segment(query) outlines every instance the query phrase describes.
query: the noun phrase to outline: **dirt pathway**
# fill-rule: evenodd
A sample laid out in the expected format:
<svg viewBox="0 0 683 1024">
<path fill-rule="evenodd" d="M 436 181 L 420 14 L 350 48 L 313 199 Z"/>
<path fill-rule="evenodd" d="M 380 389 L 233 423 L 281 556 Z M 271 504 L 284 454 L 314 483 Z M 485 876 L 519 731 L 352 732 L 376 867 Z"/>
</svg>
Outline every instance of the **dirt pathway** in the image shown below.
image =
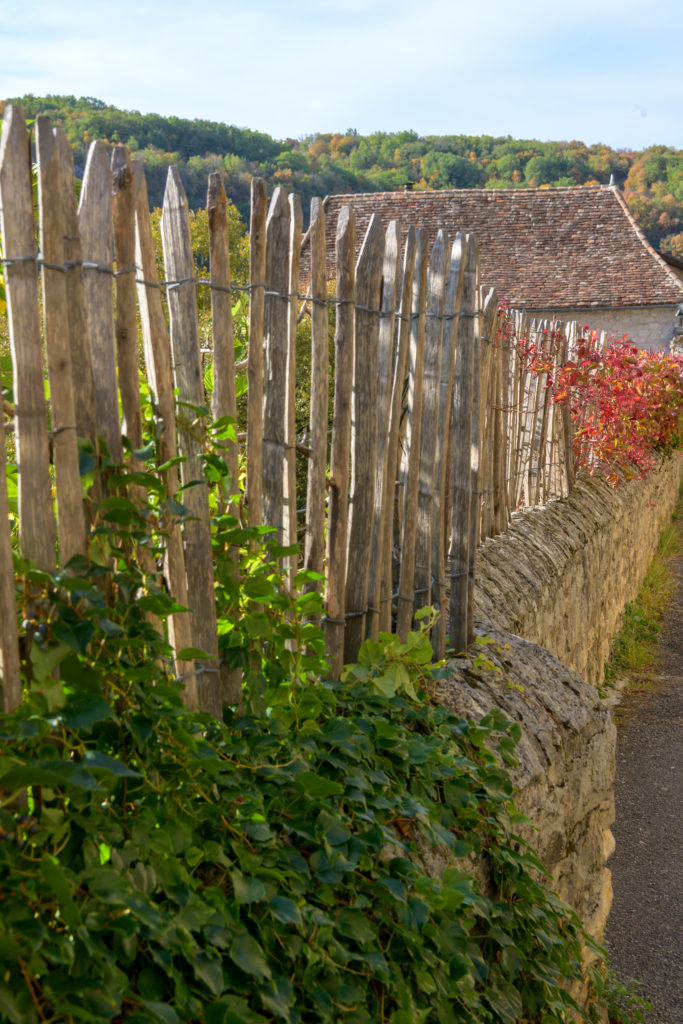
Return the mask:
<svg viewBox="0 0 683 1024">
<path fill-rule="evenodd" d="M 606 932 L 612 970 L 622 983 L 633 977 L 642 983 L 641 993 L 652 1005 L 652 1012 L 646 1016 L 647 1024 L 683 1024 L 683 555 L 674 560 L 677 582 L 664 622 L 650 689 L 625 696 L 619 708 L 620 725 L 617 752 L 615 852 L 610 862 L 613 878 L 614 901 Z"/>
</svg>

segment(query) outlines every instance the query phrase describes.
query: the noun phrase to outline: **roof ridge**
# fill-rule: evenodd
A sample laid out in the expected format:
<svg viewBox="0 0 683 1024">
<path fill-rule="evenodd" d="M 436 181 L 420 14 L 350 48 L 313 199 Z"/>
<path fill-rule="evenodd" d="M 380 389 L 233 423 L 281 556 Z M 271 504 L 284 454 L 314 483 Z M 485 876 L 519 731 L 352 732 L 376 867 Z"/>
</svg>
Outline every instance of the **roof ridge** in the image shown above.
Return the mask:
<svg viewBox="0 0 683 1024">
<path fill-rule="evenodd" d="M 607 184 L 595 185 L 547 186 L 536 186 L 504 188 L 460 188 L 438 189 L 415 189 L 405 190 L 400 188 L 396 189 L 366 192 L 350 192 L 330 194 L 324 198 L 328 200 L 355 198 L 376 198 L 382 196 L 422 196 L 429 195 L 440 196 L 452 194 L 469 194 L 486 195 L 511 194 L 527 195 L 533 193 L 581 192 L 581 194 L 610 190 L 617 187 Z"/>
</svg>

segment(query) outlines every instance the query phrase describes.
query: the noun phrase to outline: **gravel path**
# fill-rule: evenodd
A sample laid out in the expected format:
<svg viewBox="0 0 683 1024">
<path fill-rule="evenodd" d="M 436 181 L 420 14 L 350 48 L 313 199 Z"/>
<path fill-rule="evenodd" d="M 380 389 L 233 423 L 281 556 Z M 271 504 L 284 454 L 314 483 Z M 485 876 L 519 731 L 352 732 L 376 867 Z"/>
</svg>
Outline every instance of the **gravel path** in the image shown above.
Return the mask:
<svg viewBox="0 0 683 1024">
<path fill-rule="evenodd" d="M 635 977 L 642 985 L 641 993 L 654 1007 L 646 1017 L 648 1024 L 683 1024 L 683 556 L 674 560 L 678 583 L 666 615 L 658 648 L 651 689 L 626 696 L 619 707 L 620 723 L 617 752 L 615 851 L 610 863 L 613 877 L 614 903 L 606 930 L 611 967 L 621 982 Z"/>
</svg>

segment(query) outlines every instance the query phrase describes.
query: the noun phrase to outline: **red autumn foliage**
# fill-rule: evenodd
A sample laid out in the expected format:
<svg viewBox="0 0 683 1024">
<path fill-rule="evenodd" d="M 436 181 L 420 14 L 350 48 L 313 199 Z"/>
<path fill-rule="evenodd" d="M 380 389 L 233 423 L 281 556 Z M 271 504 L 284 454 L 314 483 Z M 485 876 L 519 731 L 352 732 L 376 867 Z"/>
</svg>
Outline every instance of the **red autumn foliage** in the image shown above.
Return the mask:
<svg viewBox="0 0 683 1024">
<path fill-rule="evenodd" d="M 638 349 L 627 336 L 612 341 L 601 349 L 599 332 L 585 327 L 570 359 L 558 358 L 565 344 L 563 325 L 556 323 L 533 344 L 528 337 L 517 337 L 508 312 L 503 322 L 502 337 L 513 342 L 529 373 L 533 375 L 547 374 L 546 386 L 552 388 L 552 402 L 569 408 L 574 426 L 574 452 L 577 467 L 593 473 L 599 471 L 615 486 L 623 479 L 646 475 L 655 465 L 657 455 L 667 454 L 683 446 L 683 356 L 665 352 L 651 352 Z"/>
<path fill-rule="evenodd" d="M 575 427 L 574 442 L 579 465 L 592 472 L 599 468 L 613 484 L 623 476 L 645 475 L 654 467 L 657 455 L 670 453 L 683 445 L 683 357 L 664 352 L 650 352 L 638 349 L 627 337 L 611 342 L 603 353 L 595 349 L 595 338 L 588 333 L 578 342 L 576 359 L 563 364 L 554 388 L 553 401 L 569 406 Z"/>
</svg>

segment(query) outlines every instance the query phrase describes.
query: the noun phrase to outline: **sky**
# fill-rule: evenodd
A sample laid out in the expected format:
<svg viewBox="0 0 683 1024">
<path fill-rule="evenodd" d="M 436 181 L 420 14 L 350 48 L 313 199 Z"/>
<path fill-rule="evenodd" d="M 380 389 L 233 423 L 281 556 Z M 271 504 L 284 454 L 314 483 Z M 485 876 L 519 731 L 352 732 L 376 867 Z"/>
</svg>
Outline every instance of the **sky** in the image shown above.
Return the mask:
<svg viewBox="0 0 683 1024">
<path fill-rule="evenodd" d="M 0 99 L 22 95 L 69 94 L 94 97 L 124 109 L 219 121 L 268 133 L 278 139 L 301 138 L 320 132 L 415 130 L 419 135 L 444 134 L 488 135 L 558 141 L 576 140 L 638 150 L 657 143 L 683 150 L 683 48 L 681 44 L 681 0 L 566 0 L 554 6 L 552 0 L 222 0 L 119 0 L 106 4 L 92 0 L 0 0 Z"/>
</svg>

